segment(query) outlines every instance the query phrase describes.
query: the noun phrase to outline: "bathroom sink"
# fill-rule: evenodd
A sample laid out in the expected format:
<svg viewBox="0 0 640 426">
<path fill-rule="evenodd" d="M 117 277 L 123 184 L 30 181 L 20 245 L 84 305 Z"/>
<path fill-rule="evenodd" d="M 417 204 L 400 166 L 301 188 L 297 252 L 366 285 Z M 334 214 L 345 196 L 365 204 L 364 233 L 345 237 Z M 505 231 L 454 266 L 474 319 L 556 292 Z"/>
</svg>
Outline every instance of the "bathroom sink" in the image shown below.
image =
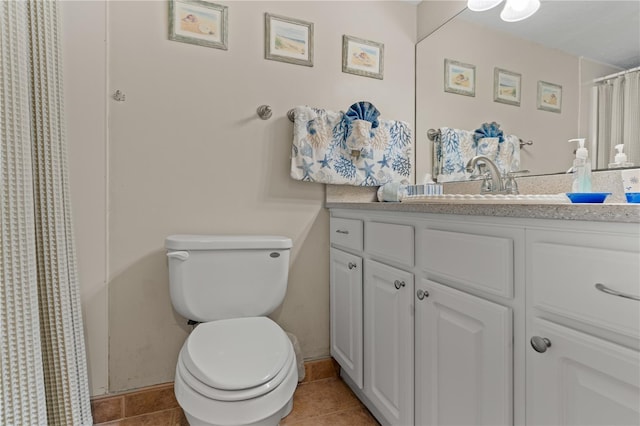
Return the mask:
<svg viewBox="0 0 640 426">
<path fill-rule="evenodd" d="M 410 195 L 402 198 L 402 203 L 462 203 L 477 204 L 477 203 L 488 204 L 567 204 L 571 202 L 565 194 L 520 194 L 516 195 L 508 194 L 454 194 L 432 195 Z"/>
</svg>

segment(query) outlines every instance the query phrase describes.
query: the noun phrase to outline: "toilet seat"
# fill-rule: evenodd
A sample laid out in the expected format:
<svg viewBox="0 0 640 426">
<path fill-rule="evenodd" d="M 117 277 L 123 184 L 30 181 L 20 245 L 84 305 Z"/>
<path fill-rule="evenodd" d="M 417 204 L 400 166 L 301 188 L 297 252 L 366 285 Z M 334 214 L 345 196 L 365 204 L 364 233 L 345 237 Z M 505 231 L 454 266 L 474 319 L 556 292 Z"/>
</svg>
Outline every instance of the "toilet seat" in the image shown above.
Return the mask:
<svg viewBox="0 0 640 426">
<path fill-rule="evenodd" d="M 191 334 L 183 346 L 179 356 L 177 372 L 187 384 L 199 393 L 209 398 L 224 401 L 232 401 L 245 400 L 263 395 L 274 389 L 287 377 L 291 364 L 295 363 L 295 356 L 291 343 L 285 333 L 275 322 L 265 317 L 250 317 L 216 321 L 199 325 Z"/>
</svg>

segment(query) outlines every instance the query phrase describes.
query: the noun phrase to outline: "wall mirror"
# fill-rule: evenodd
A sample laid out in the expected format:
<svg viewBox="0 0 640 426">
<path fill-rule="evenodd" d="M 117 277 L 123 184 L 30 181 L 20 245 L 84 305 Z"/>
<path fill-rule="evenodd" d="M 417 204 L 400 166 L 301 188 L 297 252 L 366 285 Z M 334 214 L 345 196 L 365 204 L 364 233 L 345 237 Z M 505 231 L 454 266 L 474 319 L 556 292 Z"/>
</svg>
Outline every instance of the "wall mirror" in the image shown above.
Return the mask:
<svg viewBox="0 0 640 426">
<path fill-rule="evenodd" d="M 533 145 L 525 145 L 520 152 L 521 168 L 529 170 L 534 175 L 566 172 L 573 162 L 575 146 L 566 141 L 578 137 L 586 137 L 591 156 L 597 157 L 596 169 L 606 169 L 615 152 L 612 146 L 602 147 L 595 144 L 597 110 L 594 103 L 595 79 L 640 66 L 640 1 L 543 1 L 539 11 L 527 20 L 511 23 L 501 22 L 499 15 L 501 6 L 485 12 L 472 12 L 461 6 L 462 11 L 418 42 L 416 49 L 416 179 L 419 183 L 426 173 L 432 173 L 432 159 L 433 143 L 426 138 L 428 130 L 446 127 L 473 131 L 486 122 L 498 122 L 505 134 L 516 135 L 525 142 L 532 141 Z M 463 95 L 445 90 L 445 64 L 446 60 L 471 65 L 475 68 L 474 96 Z M 511 92 L 502 97 L 513 102 L 504 102 L 495 99 L 495 72 L 502 72 L 509 80 L 510 73 L 519 77 L 520 92 L 516 98 Z M 556 108 L 540 108 L 539 82 L 550 83 L 552 89 L 561 88 L 562 103 Z M 419 7 L 432 8 L 443 2 L 423 2 Z M 634 141 L 640 152 L 640 140 Z"/>
</svg>

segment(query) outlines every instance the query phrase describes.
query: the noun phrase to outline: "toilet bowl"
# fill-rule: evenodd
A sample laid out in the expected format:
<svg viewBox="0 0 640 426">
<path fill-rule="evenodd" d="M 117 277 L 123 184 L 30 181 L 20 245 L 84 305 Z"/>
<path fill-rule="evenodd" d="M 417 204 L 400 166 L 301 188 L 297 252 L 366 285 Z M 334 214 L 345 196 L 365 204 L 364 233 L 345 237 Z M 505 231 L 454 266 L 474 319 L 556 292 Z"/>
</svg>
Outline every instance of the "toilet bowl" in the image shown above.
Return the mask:
<svg viewBox="0 0 640 426">
<path fill-rule="evenodd" d="M 186 340 L 178 356 L 174 388 L 176 397 L 190 425 L 227 426 L 276 426 L 292 409 L 294 392 L 299 378 L 293 346 L 286 333 L 273 321 L 266 316 L 275 310 L 282 302 L 286 293 L 290 250 L 293 242 L 288 238 L 276 236 L 174 235 L 166 238 L 171 298 L 175 310 L 185 317 L 199 323 Z"/>
<path fill-rule="evenodd" d="M 282 329 L 267 317 L 252 317 L 216 321 L 199 324 L 181 348 L 176 369 L 175 388 L 176 397 L 191 425 L 210 425 L 223 426 L 231 425 L 274 426 L 291 411 L 293 395 L 298 379 L 296 362 L 292 344 Z"/>
</svg>

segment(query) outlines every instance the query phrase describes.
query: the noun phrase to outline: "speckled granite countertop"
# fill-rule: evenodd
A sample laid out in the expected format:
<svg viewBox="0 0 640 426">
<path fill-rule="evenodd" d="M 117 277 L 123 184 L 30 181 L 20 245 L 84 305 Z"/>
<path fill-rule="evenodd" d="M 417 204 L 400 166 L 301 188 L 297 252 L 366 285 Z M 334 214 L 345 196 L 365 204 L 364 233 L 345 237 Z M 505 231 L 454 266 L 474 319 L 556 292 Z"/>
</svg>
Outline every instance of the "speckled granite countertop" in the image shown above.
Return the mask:
<svg viewBox="0 0 640 426">
<path fill-rule="evenodd" d="M 489 216 L 542 219 L 575 220 L 609 222 L 640 223 L 640 204 L 615 203 L 593 204 L 514 204 L 462 203 L 438 203 L 364 202 L 328 202 L 324 205 L 328 208 L 355 209 L 385 211 L 443 214 Z"/>
<path fill-rule="evenodd" d="M 619 171 L 609 171 L 593 172 L 593 191 L 598 192 L 613 192 L 603 204 L 560 204 L 486 203 L 457 202 L 445 203 L 441 202 L 433 203 L 387 203 L 377 202 L 376 187 L 351 187 L 343 185 L 327 185 L 325 207 L 330 208 L 361 209 L 383 211 L 484 216 L 543 219 L 594 221 L 603 222 L 640 223 L 640 204 L 627 204 L 623 190 L 622 179 Z M 522 194 L 559 194 L 571 187 L 571 176 L 566 174 L 526 177 L 517 179 Z M 445 183 L 445 194 L 480 194 L 480 181 Z"/>
</svg>

